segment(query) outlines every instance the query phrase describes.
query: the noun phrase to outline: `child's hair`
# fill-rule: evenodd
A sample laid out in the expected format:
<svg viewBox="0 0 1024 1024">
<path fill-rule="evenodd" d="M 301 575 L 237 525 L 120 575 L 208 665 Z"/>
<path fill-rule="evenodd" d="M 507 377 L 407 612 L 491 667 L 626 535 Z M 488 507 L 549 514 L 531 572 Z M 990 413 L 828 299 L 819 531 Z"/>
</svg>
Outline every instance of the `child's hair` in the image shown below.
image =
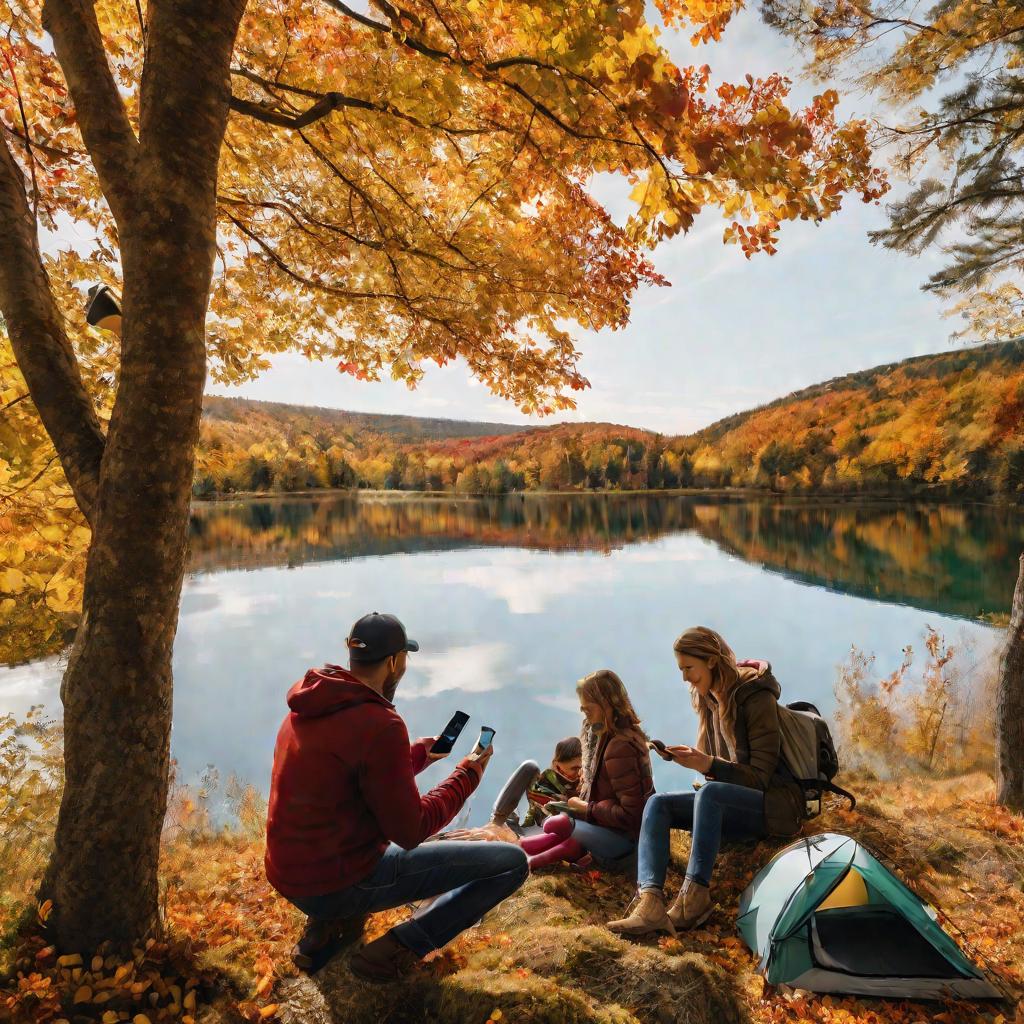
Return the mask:
<svg viewBox="0 0 1024 1024">
<path fill-rule="evenodd" d="M 582 745 L 579 736 L 570 736 L 559 741 L 556 745 L 553 760 L 560 763 L 566 763 L 582 757 Z"/>
</svg>

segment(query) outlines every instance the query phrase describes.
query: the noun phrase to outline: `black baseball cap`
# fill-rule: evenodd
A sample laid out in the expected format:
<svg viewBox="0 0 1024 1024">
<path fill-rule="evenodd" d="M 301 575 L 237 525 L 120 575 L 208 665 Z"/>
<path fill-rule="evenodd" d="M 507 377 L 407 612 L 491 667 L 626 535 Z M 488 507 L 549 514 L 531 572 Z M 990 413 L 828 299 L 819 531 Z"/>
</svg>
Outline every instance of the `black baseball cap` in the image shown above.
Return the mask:
<svg viewBox="0 0 1024 1024">
<path fill-rule="evenodd" d="M 408 638 L 404 625 L 396 616 L 375 611 L 358 619 L 351 628 L 346 642 L 348 647 L 351 661 L 366 663 L 377 662 L 403 651 L 417 652 L 420 644 Z"/>
</svg>

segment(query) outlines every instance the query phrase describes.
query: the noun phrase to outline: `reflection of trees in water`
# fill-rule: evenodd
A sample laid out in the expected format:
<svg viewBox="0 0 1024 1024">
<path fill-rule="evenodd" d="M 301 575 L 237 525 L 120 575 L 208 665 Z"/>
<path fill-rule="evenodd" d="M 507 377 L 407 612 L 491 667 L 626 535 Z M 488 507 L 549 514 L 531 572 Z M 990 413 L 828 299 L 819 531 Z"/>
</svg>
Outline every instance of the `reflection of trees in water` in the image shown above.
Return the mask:
<svg viewBox="0 0 1024 1024">
<path fill-rule="evenodd" d="M 473 546 L 505 546 L 557 551 L 605 551 L 679 532 L 696 532 L 733 554 L 798 580 L 883 601 L 907 603 L 949 614 L 968 616 L 1008 610 L 1016 569 L 1016 555 L 1024 542 L 1024 529 L 1012 510 L 982 506 L 878 506 L 851 504 L 807 504 L 684 497 L 621 495 L 513 496 L 489 499 L 396 499 L 349 496 L 198 506 L 193 516 L 192 571 L 302 563 L 392 553 L 444 550 Z"/>
<path fill-rule="evenodd" d="M 755 502 L 720 507 L 716 518 L 701 523 L 700 532 L 730 552 L 798 580 L 881 601 L 904 603 L 957 616 L 976 617 L 984 613 L 1005 613 L 1009 608 L 1017 572 L 1017 556 L 1024 545 L 1024 526 L 1012 510 L 982 506 L 805 506 Z"/>
<path fill-rule="evenodd" d="M 193 513 L 191 567 L 193 571 L 274 564 L 289 564 L 373 554 L 438 550 L 476 545 L 512 546 L 551 550 L 606 550 L 692 528 L 693 505 L 678 499 L 627 497 L 511 497 L 488 499 L 375 499 L 344 497 L 199 506 Z"/>
</svg>

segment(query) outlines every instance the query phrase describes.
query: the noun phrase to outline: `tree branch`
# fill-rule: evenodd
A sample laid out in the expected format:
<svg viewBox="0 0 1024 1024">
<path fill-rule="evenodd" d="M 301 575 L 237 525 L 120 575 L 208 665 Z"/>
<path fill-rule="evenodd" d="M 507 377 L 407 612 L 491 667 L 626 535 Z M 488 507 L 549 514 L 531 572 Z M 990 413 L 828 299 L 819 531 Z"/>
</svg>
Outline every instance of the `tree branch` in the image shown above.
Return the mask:
<svg viewBox="0 0 1024 1024">
<path fill-rule="evenodd" d="M 53 39 L 55 52 L 69 88 L 81 132 L 114 217 L 122 227 L 134 201 L 134 166 L 138 155 L 139 145 L 111 72 L 93 6 L 88 0 L 44 0 L 42 18 L 43 26 Z"/>
<path fill-rule="evenodd" d="M 294 115 L 285 114 L 267 105 L 250 101 L 234 95 L 230 96 L 230 107 L 234 111 L 272 125 L 294 129 L 303 128 L 316 121 L 343 107 L 350 107 L 379 112 L 391 112 L 368 101 L 352 98 L 336 92 L 328 92 L 302 113 Z"/>
<path fill-rule="evenodd" d="M 503 87 L 514 92 L 529 103 L 534 110 L 561 130 L 581 141 L 597 141 L 641 149 L 653 157 L 667 177 L 672 177 L 662 157 L 631 122 L 631 128 L 640 141 L 634 141 L 576 130 L 518 83 L 498 76 L 495 81 Z M 414 38 L 399 33 L 388 25 L 356 12 L 341 0 L 324 0 L 329 6 L 364 26 L 378 32 L 395 36 L 402 45 L 433 60 L 458 65 L 467 69 L 474 67 L 472 62 L 458 55 L 434 48 Z M 485 71 L 494 73 L 508 67 L 531 66 L 567 76 L 587 86 L 612 104 L 613 108 L 618 109 L 605 93 L 587 78 L 566 68 L 560 68 L 531 57 L 517 56 L 476 65 Z"/>
<path fill-rule="evenodd" d="M 439 122 L 425 123 L 387 103 L 379 103 L 350 96 L 334 91 L 325 93 L 280 82 L 268 80 L 245 68 L 238 67 L 230 69 L 232 74 L 246 79 L 258 85 L 280 102 L 284 101 L 275 94 L 279 92 L 291 93 L 315 100 L 314 104 L 305 111 L 294 115 L 285 113 L 272 106 L 251 101 L 232 95 L 231 108 L 237 112 L 277 126 L 298 129 L 306 126 L 340 108 L 355 108 L 393 116 L 424 130 L 437 130 L 449 135 L 468 136 L 504 130 L 500 127 L 472 128 L 450 127 Z"/>
<path fill-rule="evenodd" d="M 0 132 L 0 309 L 5 319 L 14 354 L 43 423 L 53 443 L 78 504 L 87 520 L 92 521 L 105 440 L 95 410 L 85 389 L 79 366 L 41 261 L 36 225 L 24 188 L 24 180 L 4 138 Z"/>
</svg>

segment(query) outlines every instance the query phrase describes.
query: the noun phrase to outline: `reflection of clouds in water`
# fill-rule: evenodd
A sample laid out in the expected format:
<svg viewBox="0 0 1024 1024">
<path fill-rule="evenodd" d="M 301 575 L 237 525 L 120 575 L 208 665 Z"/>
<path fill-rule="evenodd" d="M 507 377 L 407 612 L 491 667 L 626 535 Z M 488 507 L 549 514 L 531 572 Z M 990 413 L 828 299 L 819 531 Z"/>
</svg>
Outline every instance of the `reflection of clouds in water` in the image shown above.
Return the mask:
<svg viewBox="0 0 1024 1024">
<path fill-rule="evenodd" d="M 180 610 L 180 617 L 211 611 L 217 608 L 220 602 L 220 597 L 212 587 L 204 587 L 203 585 L 186 583 L 182 594 Z"/>
<path fill-rule="evenodd" d="M 535 696 L 534 699 L 537 703 L 563 711 L 579 714 L 579 699 L 573 686 L 570 693 L 564 694 L 544 694 Z"/>
<path fill-rule="evenodd" d="M 49 717 L 61 717 L 59 689 L 66 661 L 61 655 L 39 661 L 9 668 L 0 668 L 0 714 L 13 713 L 19 719 L 23 718 L 31 706 L 41 704 Z"/>
<path fill-rule="evenodd" d="M 241 587 L 231 585 L 231 576 L 217 578 L 205 577 L 201 582 L 187 583 L 183 591 L 180 612 L 182 616 L 200 614 L 216 610 L 223 615 L 237 617 L 247 617 L 264 610 L 281 606 L 281 596 L 276 593 L 257 593 L 247 592 Z"/>
<path fill-rule="evenodd" d="M 432 697 L 442 692 L 456 690 L 466 693 L 483 693 L 501 689 L 508 683 L 509 668 L 504 666 L 510 646 L 501 642 L 454 647 L 440 653 L 420 652 L 410 657 L 407 675 L 400 685 L 399 694 L 405 699 Z"/>
<path fill-rule="evenodd" d="M 626 564 L 656 564 L 668 562 L 682 563 L 719 562 L 722 556 L 716 545 L 704 538 L 691 534 L 684 534 L 657 541 L 629 546 L 615 552 L 613 556 L 616 561 Z"/>
<path fill-rule="evenodd" d="M 488 552 L 486 564 L 446 570 L 442 578 L 445 584 L 470 586 L 505 602 L 511 614 L 522 615 L 543 613 L 552 599 L 573 595 L 584 589 L 610 589 L 607 585 L 615 580 L 615 568 L 608 562 L 588 556 L 561 555 L 553 567 L 546 557 L 524 552 Z"/>
</svg>

